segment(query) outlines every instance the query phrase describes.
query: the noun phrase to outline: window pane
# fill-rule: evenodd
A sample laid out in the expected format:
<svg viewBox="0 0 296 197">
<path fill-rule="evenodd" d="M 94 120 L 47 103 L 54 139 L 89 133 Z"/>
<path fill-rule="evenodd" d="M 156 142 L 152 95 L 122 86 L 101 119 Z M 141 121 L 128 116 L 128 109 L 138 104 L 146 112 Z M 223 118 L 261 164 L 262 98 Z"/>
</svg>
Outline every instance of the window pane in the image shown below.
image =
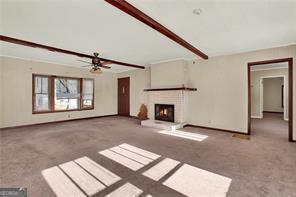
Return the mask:
<svg viewBox="0 0 296 197">
<path fill-rule="evenodd" d="M 89 100 L 93 99 L 93 80 L 85 79 L 83 81 L 83 99 L 89 99 Z"/>
<path fill-rule="evenodd" d="M 55 110 L 65 110 L 78 109 L 79 103 L 79 99 L 55 99 Z"/>
<path fill-rule="evenodd" d="M 93 92 L 94 84 L 94 80 L 90 79 L 83 79 L 83 86 L 82 105 L 84 108 L 88 108 L 93 107 Z"/>
<path fill-rule="evenodd" d="M 44 77 L 42 79 L 42 84 L 41 89 L 42 93 L 48 93 L 48 78 Z"/>
<path fill-rule="evenodd" d="M 49 110 L 49 101 L 48 94 L 36 94 L 35 97 L 35 111 Z"/>
<path fill-rule="evenodd" d="M 93 100 L 83 100 L 83 106 L 86 107 L 92 107 Z"/>
<path fill-rule="evenodd" d="M 36 76 L 35 79 L 35 93 L 43 93 L 47 94 L 48 92 L 48 77 L 46 77 Z"/>
<path fill-rule="evenodd" d="M 79 82 L 81 82 L 77 79 L 55 78 L 55 109 L 58 110 L 65 110 L 78 109 L 79 107 L 80 94 L 79 89 Z"/>
<path fill-rule="evenodd" d="M 41 77 L 35 77 L 35 93 L 41 93 Z"/>
<path fill-rule="evenodd" d="M 35 111 L 44 111 L 49 110 L 49 93 L 48 95 L 49 89 L 49 78 L 45 76 L 35 76 L 34 78 L 34 82 L 35 86 L 34 89 L 35 93 L 34 110 Z"/>
</svg>

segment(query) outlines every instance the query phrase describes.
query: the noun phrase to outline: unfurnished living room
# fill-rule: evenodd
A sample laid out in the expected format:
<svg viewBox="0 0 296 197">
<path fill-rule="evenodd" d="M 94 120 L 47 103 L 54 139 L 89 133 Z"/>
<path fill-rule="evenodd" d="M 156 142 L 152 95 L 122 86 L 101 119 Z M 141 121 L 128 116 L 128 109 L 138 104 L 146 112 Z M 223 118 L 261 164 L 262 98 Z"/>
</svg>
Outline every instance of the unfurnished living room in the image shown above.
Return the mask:
<svg viewBox="0 0 296 197">
<path fill-rule="evenodd" d="M 296 192 L 296 53 L 296 0 L 74 0 L 0 0 L 0 197 L 97 197 L 101 196 L 116 197 L 271 197 L 296 197 Z"/>
</svg>

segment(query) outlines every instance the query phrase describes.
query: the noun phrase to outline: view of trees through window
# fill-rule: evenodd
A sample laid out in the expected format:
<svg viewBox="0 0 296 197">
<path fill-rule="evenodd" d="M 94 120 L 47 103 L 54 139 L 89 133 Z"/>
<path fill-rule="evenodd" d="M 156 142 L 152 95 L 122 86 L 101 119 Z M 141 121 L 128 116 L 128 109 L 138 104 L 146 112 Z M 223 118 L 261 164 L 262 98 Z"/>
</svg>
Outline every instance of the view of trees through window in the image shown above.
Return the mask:
<svg viewBox="0 0 296 197">
<path fill-rule="evenodd" d="M 45 76 L 37 75 L 33 75 L 33 112 L 37 113 L 40 112 L 53 112 L 71 110 L 94 109 L 94 80 L 92 79 L 71 78 L 67 77 Z M 51 84 L 53 84 L 51 88 Z"/>
<path fill-rule="evenodd" d="M 80 80 L 74 79 L 56 78 L 55 81 L 55 98 L 54 102 L 55 106 L 55 110 L 65 110 L 78 109 L 79 107 L 80 93 L 80 89 L 79 84 Z"/>
</svg>

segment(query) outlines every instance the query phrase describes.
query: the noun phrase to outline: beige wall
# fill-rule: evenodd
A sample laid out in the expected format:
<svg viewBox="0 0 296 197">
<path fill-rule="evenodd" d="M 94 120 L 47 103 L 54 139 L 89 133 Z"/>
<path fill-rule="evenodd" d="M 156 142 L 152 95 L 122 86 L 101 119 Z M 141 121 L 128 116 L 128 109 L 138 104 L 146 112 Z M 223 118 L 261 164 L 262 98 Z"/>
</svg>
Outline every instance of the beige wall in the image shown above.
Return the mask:
<svg viewBox="0 0 296 197">
<path fill-rule="evenodd" d="M 247 63 L 250 62 L 293 57 L 294 59 L 293 80 L 293 90 L 295 96 L 296 88 L 296 71 L 295 67 L 296 57 L 296 44 L 291 46 L 281 47 L 225 56 L 211 57 L 207 60 L 202 60 L 188 61 L 185 65 L 182 61 L 178 62 L 165 63 L 165 67 L 159 69 L 164 63 L 151 66 L 151 86 L 167 86 L 178 85 L 184 81 L 191 87 L 197 88 L 197 92 L 189 92 L 188 101 L 188 123 L 201 126 L 218 128 L 238 131 L 243 133 L 247 133 L 248 112 L 248 90 Z M 294 104 L 293 117 L 294 115 L 293 124 L 294 138 L 296 141 L 296 98 L 294 95 L 293 100 Z M 136 95 L 141 93 L 141 88 L 137 91 L 132 92 Z M 140 83 L 142 79 L 138 78 L 136 83 Z M 182 74 L 184 70 L 186 74 Z M 185 81 L 183 76 L 186 76 Z M 169 65 L 173 65 L 171 68 Z"/>
<path fill-rule="evenodd" d="M 188 81 L 187 62 L 184 60 L 174 60 L 176 61 L 165 62 L 157 64 L 152 64 L 151 67 L 151 86 L 152 88 L 173 87 L 179 87 L 183 85 L 187 85 Z"/>
<path fill-rule="evenodd" d="M 251 74 L 251 116 L 254 118 L 263 118 L 261 117 L 260 108 L 260 80 L 262 77 L 279 76 L 284 76 L 286 77 L 285 86 L 285 111 L 286 111 L 285 115 L 286 115 L 285 119 L 288 119 L 288 70 L 287 68 L 283 68 L 281 69 L 264 70 L 252 71 Z"/>
<path fill-rule="evenodd" d="M 225 56 L 214 57 L 210 57 L 209 60 L 197 60 L 195 65 L 189 62 L 190 85 L 197 88 L 197 93 L 189 96 L 189 112 L 188 117 L 192 118 L 188 121 L 192 124 L 239 131 L 246 133 L 247 131 L 248 109 L 248 94 L 247 71 L 247 63 L 251 62 L 283 58 L 294 57 L 294 68 L 295 68 L 296 56 L 296 45 L 290 45 L 292 46 L 274 48 Z M 296 105 L 294 105 L 293 115 L 294 117 L 293 121 L 294 139 L 296 139 Z M 293 90 L 295 96 L 296 88 L 296 80 L 293 80 Z M 296 78 L 296 69 L 293 70 L 293 78 Z M 293 102 L 296 103 L 296 96 L 293 97 Z"/>
<path fill-rule="evenodd" d="M 117 78 L 130 77 L 130 115 L 133 116 L 137 116 L 141 104 L 145 104 L 147 107 L 148 101 L 148 93 L 143 91 L 145 89 L 150 87 L 150 68 L 145 68 L 147 69 L 138 69 L 133 71 L 125 72 L 117 74 Z"/>
<path fill-rule="evenodd" d="M 1 89 L 1 98 L 2 102 L 1 107 L 2 116 L 1 121 L 1 127 L 7 127 L 39 123 L 63 120 L 87 117 L 117 114 L 117 85 L 116 74 L 105 72 L 100 75 L 93 75 L 86 69 L 81 69 L 72 67 L 33 61 L 4 57 L 0 57 L 1 63 L 1 80 L 2 84 Z M 66 112 L 61 112 L 46 114 L 32 114 L 32 73 L 75 77 L 86 78 L 95 78 L 95 109 L 93 110 Z"/>
<path fill-rule="evenodd" d="M 296 57 L 296 45 L 293 45 L 285 47 L 281 47 L 225 56 L 212 57 L 208 60 L 196 60 L 194 65 L 192 61 L 187 61 L 185 65 L 183 61 L 178 62 L 172 62 L 173 67 L 169 67 L 170 63 L 165 63 L 166 69 L 156 68 L 158 65 L 151 66 L 151 86 L 168 86 L 179 85 L 179 83 L 188 83 L 189 86 L 197 88 L 197 92 L 189 92 L 188 99 L 188 123 L 201 126 L 218 128 L 238 131 L 243 133 L 247 133 L 248 107 L 247 63 L 257 61 L 293 57 L 294 60 L 293 65 L 293 90 L 295 96 L 296 88 L 296 71 L 295 67 Z M 31 76 L 32 72 L 55 74 L 84 77 L 89 77 L 89 73 L 80 69 L 73 69 L 50 64 L 40 63 L 4 58 L 2 72 L 3 75 L 2 80 L 9 82 L 10 87 L 3 85 L 2 92 L 6 93 L 2 100 L 2 110 L 4 126 L 67 119 L 68 113 L 60 113 L 40 115 L 31 115 Z M 147 70 L 137 70 L 119 74 L 105 73 L 96 79 L 96 110 L 80 112 L 71 112 L 71 118 L 93 116 L 117 113 L 117 82 L 116 78 L 130 76 L 131 80 L 131 115 L 137 115 L 138 110 L 141 103 L 147 103 L 147 94 L 142 91 L 150 86 L 150 72 L 148 68 Z M 294 140 L 296 140 L 296 97 L 292 96 L 294 104 L 293 109 L 293 122 Z M 11 103 L 16 103 L 10 110 Z M 18 99 L 15 95 L 21 95 Z M 12 88 L 17 87 L 18 91 Z M 157 77 L 152 75 L 157 73 Z M 168 79 L 164 78 L 168 75 Z"/>
<path fill-rule="evenodd" d="M 197 92 L 190 92 L 188 103 L 190 107 L 188 107 L 188 121 L 190 124 L 208 127 L 218 128 L 246 133 L 247 129 L 247 65 L 242 55 L 235 55 L 231 56 L 211 57 L 208 60 L 197 60 L 195 64 L 189 61 L 189 86 L 192 87 L 197 88 Z"/>
<path fill-rule="evenodd" d="M 263 80 L 264 91 L 263 96 L 263 102 L 264 100 L 263 106 L 263 110 L 265 111 L 280 112 L 284 112 L 284 108 L 282 106 L 282 86 L 284 85 L 284 81 L 283 77 L 280 77 L 276 78 L 267 78 Z"/>
</svg>

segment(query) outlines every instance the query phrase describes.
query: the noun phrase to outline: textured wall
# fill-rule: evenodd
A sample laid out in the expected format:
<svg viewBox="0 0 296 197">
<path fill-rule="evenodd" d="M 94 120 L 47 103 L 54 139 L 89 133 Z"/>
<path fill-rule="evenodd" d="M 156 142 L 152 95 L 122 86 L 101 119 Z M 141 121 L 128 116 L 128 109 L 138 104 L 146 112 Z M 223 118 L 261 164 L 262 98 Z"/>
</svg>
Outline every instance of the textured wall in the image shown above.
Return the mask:
<svg viewBox="0 0 296 197">
<path fill-rule="evenodd" d="M 197 94 L 193 93 L 189 95 L 189 111 L 188 115 L 189 119 L 189 123 L 202 126 L 226 129 L 239 131 L 245 133 L 247 132 L 248 114 L 248 96 L 247 63 L 251 62 L 293 57 L 294 60 L 293 65 L 293 85 L 294 96 L 296 93 L 296 71 L 295 67 L 296 63 L 296 45 L 290 45 L 292 46 L 281 47 L 236 54 L 224 56 L 210 57 L 209 60 L 197 60 L 195 64 L 189 61 L 189 65 L 190 86 L 197 87 Z M 296 97 L 293 96 L 294 107 L 293 112 L 294 117 L 293 122 L 294 139 L 296 139 Z"/>
<path fill-rule="evenodd" d="M 188 80 L 187 63 L 185 60 L 174 60 L 176 61 L 165 62 L 151 65 L 151 86 L 152 88 L 171 87 L 178 87 L 182 86 L 182 84 L 186 85 L 188 84 Z"/>
<path fill-rule="evenodd" d="M 284 81 L 282 77 L 280 78 L 268 78 L 263 80 L 264 91 L 263 100 L 264 101 L 263 108 L 264 111 L 280 112 L 284 112 L 284 108 L 282 106 L 282 86 L 284 83 Z"/>
<path fill-rule="evenodd" d="M 197 92 L 188 92 L 188 103 L 187 122 L 191 124 L 208 127 L 233 130 L 247 134 L 248 112 L 248 92 L 247 63 L 251 62 L 292 57 L 294 59 L 293 66 L 293 86 L 294 96 L 296 93 L 296 44 L 290 46 L 280 47 L 230 55 L 211 57 L 207 60 L 200 60 L 188 61 L 180 60 L 151 65 L 151 87 L 167 87 L 177 86 L 183 83 L 191 87 L 197 88 Z M 294 107 L 293 112 L 294 117 L 293 121 L 294 140 L 296 140 L 296 97 L 293 96 Z M 134 83 L 143 83 L 142 80 L 146 80 L 148 77 L 137 77 Z M 133 91 L 133 95 L 138 95 L 142 94 L 142 88 Z M 132 75 L 133 71 L 128 74 Z"/>
<path fill-rule="evenodd" d="M 1 61 L 1 77 L 2 85 L 1 98 L 2 102 L 1 109 L 2 114 L 1 123 L 2 121 L 1 127 L 7 127 L 47 122 L 71 119 L 87 117 L 117 114 L 117 85 L 116 74 L 106 72 L 100 75 L 96 75 L 90 74 L 88 70 L 66 66 L 52 64 L 6 57 L 0 57 Z M 74 77 L 85 78 L 95 78 L 95 109 L 91 110 L 67 112 L 61 112 L 42 114 L 32 114 L 32 73 Z"/>
<path fill-rule="evenodd" d="M 141 105 L 142 104 L 148 105 L 148 93 L 142 90 L 146 89 L 150 87 L 150 68 L 145 68 L 147 69 L 137 69 L 133 71 L 130 71 L 117 74 L 117 78 L 130 77 L 130 115 L 133 116 L 137 116 L 138 113 Z"/>
</svg>

